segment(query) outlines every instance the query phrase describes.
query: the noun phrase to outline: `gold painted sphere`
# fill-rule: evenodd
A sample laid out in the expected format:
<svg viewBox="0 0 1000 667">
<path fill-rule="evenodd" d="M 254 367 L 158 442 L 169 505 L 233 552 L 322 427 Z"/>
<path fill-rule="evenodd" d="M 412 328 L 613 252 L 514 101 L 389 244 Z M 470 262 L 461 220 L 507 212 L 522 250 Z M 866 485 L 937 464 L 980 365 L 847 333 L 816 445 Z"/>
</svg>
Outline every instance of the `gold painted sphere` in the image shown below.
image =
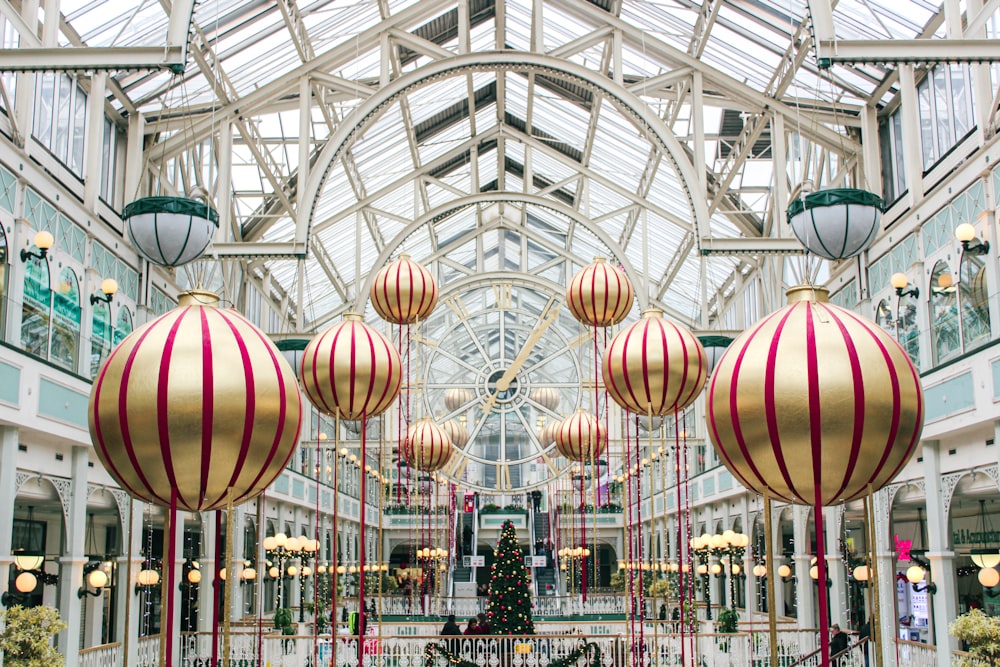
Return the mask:
<svg viewBox="0 0 1000 667">
<path fill-rule="evenodd" d="M 651 309 L 644 312 L 641 320 L 619 331 L 610 342 L 602 363 L 603 379 L 609 395 L 621 406 L 639 415 L 669 415 L 690 405 L 705 385 L 708 369 L 706 354 L 699 340 L 686 328 L 664 319 L 660 310 Z"/>
<path fill-rule="evenodd" d="M 380 270 L 373 281 L 370 291 L 371 302 L 376 311 L 382 319 L 397 324 L 409 324 L 426 319 L 436 306 L 438 299 L 437 285 L 430 271 L 418 263 L 411 260 L 408 255 L 402 254 L 398 259 L 390 263 Z"/>
<path fill-rule="evenodd" d="M 451 443 L 456 447 L 460 448 L 465 446 L 469 439 L 469 433 L 465 425 L 455 419 L 451 419 L 444 422 L 440 425 L 448 437 Z"/>
<path fill-rule="evenodd" d="M 548 421 L 540 430 L 537 435 L 540 445 L 544 447 L 554 442 L 562 422 L 561 420 L 555 419 L 557 420 Z"/>
<path fill-rule="evenodd" d="M 575 318 L 582 323 L 592 326 L 606 327 L 621 322 L 630 312 L 634 298 L 634 293 L 631 283 L 623 271 L 606 262 L 605 258 L 599 257 L 574 275 L 567 290 L 566 303 Z"/>
<path fill-rule="evenodd" d="M 210 292 L 194 291 L 181 294 L 178 307 L 135 330 L 110 354 L 93 384 L 88 411 L 90 431 L 97 457 L 120 486 L 136 499 L 163 506 L 201 512 L 224 507 L 230 498 L 235 506 L 257 496 L 281 473 L 296 447 L 302 422 L 302 404 L 294 372 L 270 340 L 236 311 L 217 307 L 218 297 Z"/>
<path fill-rule="evenodd" d="M 452 387 L 445 392 L 444 397 L 444 402 L 445 406 L 450 413 L 460 409 L 464 405 L 472 400 L 474 396 L 468 389 L 457 387 Z"/>
<path fill-rule="evenodd" d="M 428 418 L 424 418 L 410 425 L 407 430 L 407 434 L 401 444 L 401 451 L 403 459 L 412 467 L 424 472 L 432 472 L 443 468 L 450 458 L 453 450 L 452 445 L 445 430 Z"/>
<path fill-rule="evenodd" d="M 307 346 L 302 360 L 301 383 L 309 399 L 322 412 L 348 421 L 376 416 L 389 408 L 399 395 L 402 377 L 400 358 L 396 350 L 382 334 L 365 324 L 357 314 L 347 313 L 342 322 L 335 324 L 313 338 Z"/>
<path fill-rule="evenodd" d="M 550 387 L 540 387 L 531 391 L 530 398 L 546 409 L 553 411 L 557 410 L 561 397 L 559 392 L 556 388 Z"/>
<path fill-rule="evenodd" d="M 879 489 L 894 478 L 910 458 L 918 443 L 923 423 L 924 401 L 919 377 L 905 351 L 882 328 L 852 312 L 829 303 L 825 289 L 798 286 L 788 291 L 788 304 L 744 332 L 723 355 L 713 375 L 707 403 L 708 434 L 728 469 L 748 488 L 788 502 L 816 506 L 843 503 Z"/>
<path fill-rule="evenodd" d="M 587 462 L 597 458 L 603 453 L 607 444 L 607 433 L 596 417 L 580 409 L 561 422 L 555 433 L 556 448 L 563 456 L 572 461 Z"/>
</svg>

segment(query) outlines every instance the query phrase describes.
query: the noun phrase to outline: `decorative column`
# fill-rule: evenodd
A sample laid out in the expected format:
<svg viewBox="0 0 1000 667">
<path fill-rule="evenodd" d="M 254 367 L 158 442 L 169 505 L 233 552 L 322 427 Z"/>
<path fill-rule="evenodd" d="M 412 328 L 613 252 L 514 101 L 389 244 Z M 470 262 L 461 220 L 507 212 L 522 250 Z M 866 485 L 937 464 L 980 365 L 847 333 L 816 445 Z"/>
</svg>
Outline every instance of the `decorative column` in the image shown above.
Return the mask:
<svg viewBox="0 0 1000 667">
<path fill-rule="evenodd" d="M 121 524 L 123 528 L 122 555 L 118 560 L 117 571 L 118 580 L 115 593 L 117 597 L 117 617 L 118 631 L 116 637 L 125 646 L 124 665 L 138 665 L 138 641 L 142 610 L 140 606 L 140 596 L 135 594 L 135 585 L 141 568 L 142 530 L 145 504 L 130 500 L 128 504 L 131 508 L 131 523 L 127 512 L 121 515 Z M 128 555 L 130 544 L 132 557 L 130 562 Z"/>
<path fill-rule="evenodd" d="M 795 553 L 793 557 L 795 568 L 797 604 L 797 624 L 799 628 L 815 628 L 817 621 L 813 583 L 809 573 L 811 565 L 812 551 L 809 540 L 808 521 L 811 508 L 804 506 L 795 506 L 793 510 L 793 522 Z"/>
<path fill-rule="evenodd" d="M 895 570 L 896 559 L 895 546 L 891 538 L 889 517 L 890 505 L 888 493 L 884 489 L 875 493 L 873 497 L 873 514 L 875 518 L 876 541 L 875 546 L 878 580 L 879 603 L 882 637 L 882 652 L 880 665 L 896 665 L 895 634 L 897 622 L 897 610 Z"/>
<path fill-rule="evenodd" d="M 214 589 L 218 568 L 215 557 L 217 542 L 219 538 L 214 529 L 214 517 L 212 513 L 203 513 L 201 527 L 201 545 L 199 562 L 202 575 L 201 582 L 198 587 L 198 631 L 209 633 L 214 631 L 213 621 Z"/>
<path fill-rule="evenodd" d="M 828 577 L 831 583 L 829 599 L 830 603 L 830 624 L 837 624 L 843 629 L 848 629 L 847 600 L 847 585 L 845 568 L 841 559 L 842 553 L 841 539 L 843 514 L 841 508 L 837 506 L 829 506 L 824 508 L 824 523 L 826 535 L 825 549 Z M 849 628 L 856 631 L 860 628 Z"/>
<path fill-rule="evenodd" d="M 17 490 L 16 460 L 19 432 L 16 427 L 6 426 L 0 426 L 0 506 L 4 507 L 3 514 L 0 518 L 0 523 L 9 529 L 0 530 L 0 582 L 5 592 L 9 578 L 9 571 L 14 561 L 11 555 L 12 545 L 12 532 L 9 528 L 12 524 L 13 514 Z"/>
<path fill-rule="evenodd" d="M 930 581 L 936 584 L 936 593 L 931 596 L 933 619 L 934 642 L 937 647 L 937 664 L 941 667 L 946 667 L 951 664 L 952 651 L 958 648 L 954 638 L 948 632 L 948 626 L 958 613 L 957 578 L 955 566 L 955 553 L 949 548 L 948 513 L 956 481 L 944 480 L 941 474 L 940 442 L 934 439 L 922 442 L 924 482 L 926 501 L 928 560 L 930 564 Z M 994 422 L 995 431 L 1000 429 L 1000 422 Z"/>
<path fill-rule="evenodd" d="M 83 582 L 83 570 L 87 560 L 84 555 L 85 535 L 87 520 L 86 512 L 88 491 L 87 479 L 89 456 L 89 448 L 74 447 L 72 453 L 72 473 L 68 506 L 64 512 L 66 539 L 65 552 L 60 560 L 59 608 L 67 628 L 58 635 L 58 650 L 65 658 L 65 667 L 77 667 L 79 660 L 80 638 L 81 634 L 82 604 L 76 593 Z"/>
</svg>

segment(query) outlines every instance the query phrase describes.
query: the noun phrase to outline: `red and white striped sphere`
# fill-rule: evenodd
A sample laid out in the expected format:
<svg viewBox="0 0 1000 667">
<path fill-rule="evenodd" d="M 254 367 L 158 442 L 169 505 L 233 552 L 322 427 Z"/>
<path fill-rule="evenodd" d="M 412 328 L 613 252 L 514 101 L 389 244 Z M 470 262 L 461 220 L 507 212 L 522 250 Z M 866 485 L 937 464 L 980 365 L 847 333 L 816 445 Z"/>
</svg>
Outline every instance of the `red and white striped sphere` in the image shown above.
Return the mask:
<svg viewBox="0 0 1000 667">
<path fill-rule="evenodd" d="M 218 308 L 218 295 L 194 290 L 180 295 L 178 307 L 133 331 L 112 351 L 92 386 L 88 414 L 90 431 L 97 457 L 117 483 L 133 497 L 144 502 L 191 511 L 215 510 L 224 507 L 230 499 L 235 506 L 257 496 L 279 476 L 296 448 L 302 421 L 302 404 L 294 372 L 271 341 L 235 310 Z"/>
<path fill-rule="evenodd" d="M 563 421 L 556 419 L 546 423 L 539 431 L 537 435 L 540 445 L 545 447 L 551 444 L 555 441 L 556 435 Z"/>
<path fill-rule="evenodd" d="M 919 376 L 905 351 L 880 327 L 854 313 L 829 303 L 826 290 L 808 286 L 789 289 L 788 304 L 744 332 L 726 351 L 717 364 L 708 394 L 707 417 L 710 438 L 729 470 L 748 488 L 788 502 L 816 506 L 842 503 L 860 497 L 889 483 L 909 460 L 919 441 L 923 423 L 924 403 Z"/>
<path fill-rule="evenodd" d="M 599 257 L 574 275 L 567 290 L 566 303 L 572 313 L 577 320 L 587 325 L 605 327 L 622 322 L 631 310 L 634 297 L 633 287 L 624 272 L 614 266 L 607 263 L 604 257 Z"/>
<path fill-rule="evenodd" d="M 451 419 L 441 423 L 441 428 L 444 430 L 452 444 L 456 447 L 461 448 L 467 444 L 469 439 L 469 433 L 465 425 L 456 419 Z"/>
<path fill-rule="evenodd" d="M 445 430 L 430 419 L 425 417 L 410 425 L 406 435 L 401 444 L 401 455 L 408 465 L 424 472 L 431 472 L 439 470 L 445 466 L 450 458 L 453 450 L 451 442 Z"/>
<path fill-rule="evenodd" d="M 468 389 L 457 387 L 453 387 L 445 391 L 444 398 L 444 402 L 445 406 L 450 413 L 458 410 L 468 403 L 473 400 L 473 395 Z"/>
<path fill-rule="evenodd" d="M 398 353 L 383 335 L 364 323 L 360 315 L 353 313 L 346 313 L 343 320 L 314 337 L 309 343 L 302 358 L 300 381 L 309 399 L 322 412 L 348 421 L 375 416 L 386 410 L 397 398 L 401 387 L 402 369 Z"/>
<path fill-rule="evenodd" d="M 686 328 L 664 319 L 660 310 L 651 309 L 644 312 L 642 319 L 617 333 L 608 346 L 602 364 L 603 378 L 608 394 L 621 406 L 640 415 L 667 415 L 690 405 L 704 386 L 707 378 L 708 364 L 704 349 L 696 337 Z"/>
<path fill-rule="evenodd" d="M 540 387 L 533 390 L 530 395 L 531 399 L 546 409 L 553 411 L 557 410 L 561 399 L 560 393 L 557 389 L 550 387 Z"/>
<path fill-rule="evenodd" d="M 571 461 L 584 462 L 597 458 L 603 453 L 607 444 L 607 433 L 596 417 L 580 409 L 562 421 L 555 433 L 555 442 L 558 452 Z"/>
<path fill-rule="evenodd" d="M 370 296 L 374 309 L 384 320 L 397 324 L 409 324 L 426 319 L 436 306 L 438 299 L 437 285 L 430 271 L 405 254 L 401 254 L 398 259 L 390 263 L 379 271 L 371 285 Z"/>
</svg>

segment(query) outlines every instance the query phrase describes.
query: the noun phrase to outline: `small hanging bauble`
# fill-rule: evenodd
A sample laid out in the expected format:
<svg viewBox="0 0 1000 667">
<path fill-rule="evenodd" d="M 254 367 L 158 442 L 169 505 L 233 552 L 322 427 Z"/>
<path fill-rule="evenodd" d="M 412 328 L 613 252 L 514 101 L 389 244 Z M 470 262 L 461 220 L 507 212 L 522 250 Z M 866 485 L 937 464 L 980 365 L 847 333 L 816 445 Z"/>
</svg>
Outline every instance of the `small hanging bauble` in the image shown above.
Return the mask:
<svg viewBox="0 0 1000 667">
<path fill-rule="evenodd" d="M 802 285 L 788 290 L 788 305 L 763 319 L 738 337 L 720 359 L 712 379 L 707 404 L 709 436 L 728 469 L 748 488 L 788 502 L 812 505 L 832 505 L 858 498 L 889 483 L 909 460 L 919 440 L 923 422 L 923 396 L 919 377 L 906 352 L 880 327 L 850 311 L 829 303 L 826 290 Z"/>
<path fill-rule="evenodd" d="M 588 462 L 601 456 L 607 443 L 607 434 L 597 418 L 581 409 L 577 411 L 562 421 L 555 435 L 556 448 L 563 456 L 572 461 L 583 462 Z"/>
<path fill-rule="evenodd" d="M 136 499 L 169 507 L 174 491 L 177 508 L 193 511 L 213 510 L 225 506 L 230 499 L 235 506 L 257 496 L 282 472 L 297 443 L 302 420 L 302 404 L 293 371 L 269 339 L 235 310 L 217 308 L 218 297 L 210 292 L 194 291 L 180 294 L 178 307 L 132 332 L 112 351 L 93 384 L 88 412 L 91 433 L 97 457 L 120 486 Z"/>
<path fill-rule="evenodd" d="M 125 206 L 122 215 L 128 236 L 136 251 L 151 263 L 166 267 L 175 267 L 183 265 L 200 257 L 212 240 L 218 228 L 218 213 L 206 203 L 189 198 L 157 196 L 138 199 Z"/>
<path fill-rule="evenodd" d="M 625 319 L 632 307 L 634 295 L 631 283 L 623 271 L 607 263 L 604 257 L 597 257 L 593 263 L 580 270 L 571 280 L 566 295 L 566 303 L 575 318 L 582 323 L 592 326 L 606 327 L 620 322 Z"/>
<path fill-rule="evenodd" d="M 530 398 L 543 407 L 551 411 L 557 410 L 559 405 L 561 396 L 557 389 L 550 387 L 540 387 L 531 391 Z"/>
<path fill-rule="evenodd" d="M 450 413 L 458 410 L 473 400 L 473 393 L 466 389 L 457 387 L 452 387 L 445 392 L 444 397 L 444 403 L 446 408 Z"/>
<path fill-rule="evenodd" d="M 562 421 L 558 419 L 550 420 L 542 427 L 538 433 L 538 439 L 541 446 L 545 447 L 554 442 L 557 433 L 561 425 Z"/>
<path fill-rule="evenodd" d="M 401 455 L 408 465 L 423 472 L 432 472 L 443 468 L 450 458 L 453 450 L 452 445 L 445 430 L 428 418 L 423 418 L 408 427 L 406 436 L 401 443 Z"/>
<path fill-rule="evenodd" d="M 400 391 L 402 375 L 400 359 L 397 352 L 383 335 L 365 324 L 357 313 L 346 313 L 343 321 L 332 326 L 312 339 L 306 349 L 302 360 L 301 383 L 309 399 L 321 412 L 347 420 L 367 418 L 380 414 L 396 400 Z"/>
<path fill-rule="evenodd" d="M 407 254 L 401 254 L 399 258 L 381 269 L 375 277 L 370 290 L 372 304 L 378 314 L 387 321 L 397 324 L 409 324 L 426 319 L 436 306 L 438 299 L 437 285 L 430 271 L 418 263 L 411 260 Z"/>
<path fill-rule="evenodd" d="M 644 312 L 642 319 L 617 333 L 608 346 L 602 365 L 603 377 L 608 393 L 621 406 L 639 415 L 666 415 L 685 408 L 693 401 L 704 386 L 707 376 L 707 361 L 704 349 L 696 337 L 687 329 L 662 318 L 662 311 L 651 309 Z"/>
<path fill-rule="evenodd" d="M 859 254 L 872 245 L 878 232 L 883 203 L 880 197 L 868 191 L 851 188 L 840 188 L 812 192 L 804 197 L 791 200 L 786 213 L 795 237 L 812 253 L 830 260 L 846 259 Z"/>
<path fill-rule="evenodd" d="M 441 427 L 447 435 L 451 443 L 456 447 L 461 448 L 465 446 L 469 439 L 469 433 L 465 425 L 456 419 L 451 419 L 442 423 Z"/>
</svg>

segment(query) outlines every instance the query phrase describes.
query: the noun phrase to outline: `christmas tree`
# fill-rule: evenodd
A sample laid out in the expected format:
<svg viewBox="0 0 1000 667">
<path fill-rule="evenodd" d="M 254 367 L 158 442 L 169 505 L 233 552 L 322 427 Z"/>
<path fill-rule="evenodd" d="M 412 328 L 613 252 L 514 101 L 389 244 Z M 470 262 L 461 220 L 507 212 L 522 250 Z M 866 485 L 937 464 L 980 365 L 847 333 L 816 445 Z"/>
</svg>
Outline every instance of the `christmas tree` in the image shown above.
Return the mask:
<svg viewBox="0 0 1000 667">
<path fill-rule="evenodd" d="M 534 634 L 527 570 L 524 566 L 522 551 L 518 543 L 513 523 L 508 520 L 503 525 L 494 554 L 489 591 L 488 620 L 492 634 L 507 635 Z"/>
</svg>

